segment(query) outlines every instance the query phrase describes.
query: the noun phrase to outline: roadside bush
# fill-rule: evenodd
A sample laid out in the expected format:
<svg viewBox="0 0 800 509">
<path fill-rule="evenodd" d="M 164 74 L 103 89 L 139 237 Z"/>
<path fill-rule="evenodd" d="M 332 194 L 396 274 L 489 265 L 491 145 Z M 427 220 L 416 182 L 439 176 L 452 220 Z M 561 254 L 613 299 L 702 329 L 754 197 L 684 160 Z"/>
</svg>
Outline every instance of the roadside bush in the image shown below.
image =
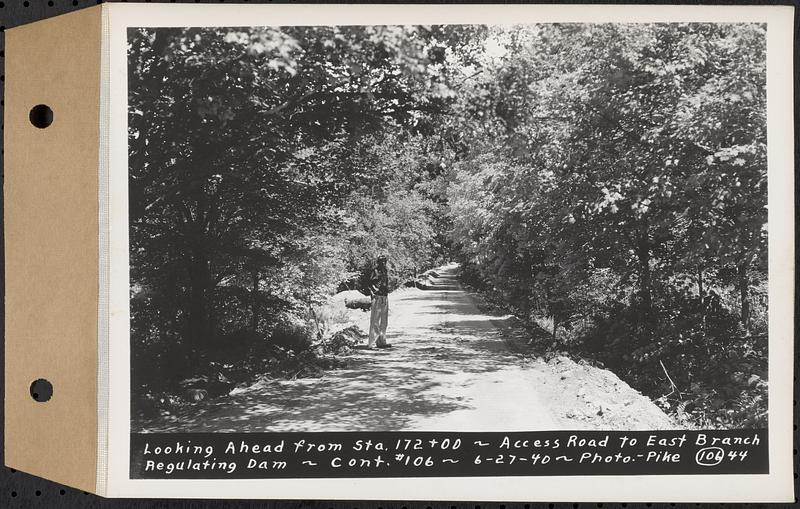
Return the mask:
<svg viewBox="0 0 800 509">
<path fill-rule="evenodd" d="M 271 346 L 279 348 L 285 351 L 297 352 L 301 352 L 309 349 L 312 343 L 313 333 L 311 329 L 308 325 L 295 323 L 285 319 L 277 324 L 270 334 L 268 342 Z"/>
<path fill-rule="evenodd" d="M 613 305 L 592 314 L 587 328 L 576 330 L 580 352 L 598 360 L 635 388 L 654 399 L 663 409 L 678 419 L 700 426 L 721 427 L 753 426 L 764 425 L 766 421 L 767 340 L 764 334 L 746 334 L 736 316 L 722 305 L 712 290 L 701 303 L 698 297 L 675 292 L 661 303 L 665 310 L 650 321 L 644 321 L 642 311 L 635 306 Z"/>
</svg>

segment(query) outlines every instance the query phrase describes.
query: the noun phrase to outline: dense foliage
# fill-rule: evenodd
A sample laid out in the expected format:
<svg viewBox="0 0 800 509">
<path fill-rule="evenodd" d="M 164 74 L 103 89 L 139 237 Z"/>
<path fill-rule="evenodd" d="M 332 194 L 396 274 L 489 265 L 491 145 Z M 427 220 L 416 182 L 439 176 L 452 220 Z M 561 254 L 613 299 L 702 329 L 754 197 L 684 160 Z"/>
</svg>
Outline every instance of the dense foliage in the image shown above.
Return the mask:
<svg viewBox="0 0 800 509">
<path fill-rule="evenodd" d="M 462 257 L 477 287 L 489 290 L 528 320 L 545 319 L 556 344 L 599 360 L 634 385 L 683 415 L 695 410 L 702 424 L 732 424 L 762 414 L 765 409 L 766 349 L 766 171 L 764 27 L 756 26 L 704 25 L 606 25 L 593 27 L 564 25 L 513 33 L 502 60 L 474 81 L 467 101 L 482 109 L 480 130 L 494 134 L 470 140 L 471 152 L 460 160 L 449 197 Z"/>
<path fill-rule="evenodd" d="M 345 27 L 138 29 L 129 34 L 129 105 L 133 384 L 143 391 L 174 385 L 219 363 L 294 355 L 323 338 L 317 309 L 337 290 L 362 289 L 373 260 L 382 252 L 390 253 L 392 284 L 397 287 L 438 262 L 457 258 L 465 281 L 526 321 L 547 329 L 546 346 L 594 358 L 686 422 L 710 426 L 760 425 L 766 417 L 766 211 L 765 26 L 747 24 L 549 25 L 517 27 Z"/>
</svg>

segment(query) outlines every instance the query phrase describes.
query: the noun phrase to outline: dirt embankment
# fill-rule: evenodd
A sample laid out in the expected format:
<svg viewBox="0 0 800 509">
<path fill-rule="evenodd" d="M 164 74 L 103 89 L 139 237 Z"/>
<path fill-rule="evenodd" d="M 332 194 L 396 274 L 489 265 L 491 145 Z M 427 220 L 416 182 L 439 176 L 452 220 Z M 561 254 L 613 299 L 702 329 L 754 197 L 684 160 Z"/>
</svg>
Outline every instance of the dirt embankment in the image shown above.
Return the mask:
<svg viewBox="0 0 800 509">
<path fill-rule="evenodd" d="M 547 393 L 552 410 L 563 423 L 573 423 L 577 429 L 609 429 L 642 430 L 671 429 L 674 425 L 669 417 L 648 398 L 632 388 L 610 371 L 581 362 L 577 362 L 563 355 L 553 356 L 548 362 L 540 358 L 533 361 L 533 368 L 552 373 L 552 381 L 544 391 Z"/>
</svg>

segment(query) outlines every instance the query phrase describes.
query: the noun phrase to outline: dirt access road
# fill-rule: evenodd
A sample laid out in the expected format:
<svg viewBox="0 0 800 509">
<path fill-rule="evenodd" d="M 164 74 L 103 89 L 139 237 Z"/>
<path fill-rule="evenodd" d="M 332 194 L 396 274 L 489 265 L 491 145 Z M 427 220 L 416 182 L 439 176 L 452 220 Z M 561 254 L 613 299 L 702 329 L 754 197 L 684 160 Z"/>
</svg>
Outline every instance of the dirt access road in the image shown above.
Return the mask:
<svg viewBox="0 0 800 509">
<path fill-rule="evenodd" d="M 382 350 L 356 350 L 350 357 L 347 369 L 329 371 L 321 378 L 290 380 L 265 380 L 247 388 L 235 390 L 231 396 L 203 402 L 156 425 L 144 425 L 146 431 L 387 431 L 396 430 L 457 431 L 502 431 L 606 429 L 643 430 L 672 428 L 669 418 L 649 400 L 618 379 L 613 373 L 559 356 L 546 361 L 531 352 L 520 329 L 512 325 L 512 317 L 491 316 L 478 310 L 477 297 L 463 290 L 456 279 L 457 265 L 441 267 L 431 289 L 403 289 L 391 294 L 388 339 L 394 348 Z M 362 326 L 366 331 L 367 313 L 363 313 Z"/>
</svg>

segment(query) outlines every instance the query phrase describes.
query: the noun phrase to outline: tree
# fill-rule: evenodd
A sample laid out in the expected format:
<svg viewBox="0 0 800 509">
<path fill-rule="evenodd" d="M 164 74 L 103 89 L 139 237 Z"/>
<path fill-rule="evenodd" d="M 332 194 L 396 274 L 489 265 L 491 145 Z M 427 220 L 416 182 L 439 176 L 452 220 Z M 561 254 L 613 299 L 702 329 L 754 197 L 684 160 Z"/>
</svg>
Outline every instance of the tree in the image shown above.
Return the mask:
<svg viewBox="0 0 800 509">
<path fill-rule="evenodd" d="M 288 29 L 250 28 L 137 29 L 130 34 L 129 46 L 130 205 L 133 278 L 137 288 L 156 290 L 171 301 L 172 320 L 183 322 L 183 338 L 196 346 L 220 329 L 213 311 L 225 308 L 214 301 L 220 285 L 228 287 L 235 282 L 249 289 L 255 317 L 262 272 L 275 273 L 298 249 L 295 240 L 324 233 L 337 225 L 340 218 L 337 209 L 359 182 L 356 160 L 361 136 L 386 122 L 404 121 L 413 110 L 433 103 L 417 98 L 417 88 L 431 85 L 418 77 L 425 58 L 421 44 L 405 27 L 297 27 Z"/>
</svg>

